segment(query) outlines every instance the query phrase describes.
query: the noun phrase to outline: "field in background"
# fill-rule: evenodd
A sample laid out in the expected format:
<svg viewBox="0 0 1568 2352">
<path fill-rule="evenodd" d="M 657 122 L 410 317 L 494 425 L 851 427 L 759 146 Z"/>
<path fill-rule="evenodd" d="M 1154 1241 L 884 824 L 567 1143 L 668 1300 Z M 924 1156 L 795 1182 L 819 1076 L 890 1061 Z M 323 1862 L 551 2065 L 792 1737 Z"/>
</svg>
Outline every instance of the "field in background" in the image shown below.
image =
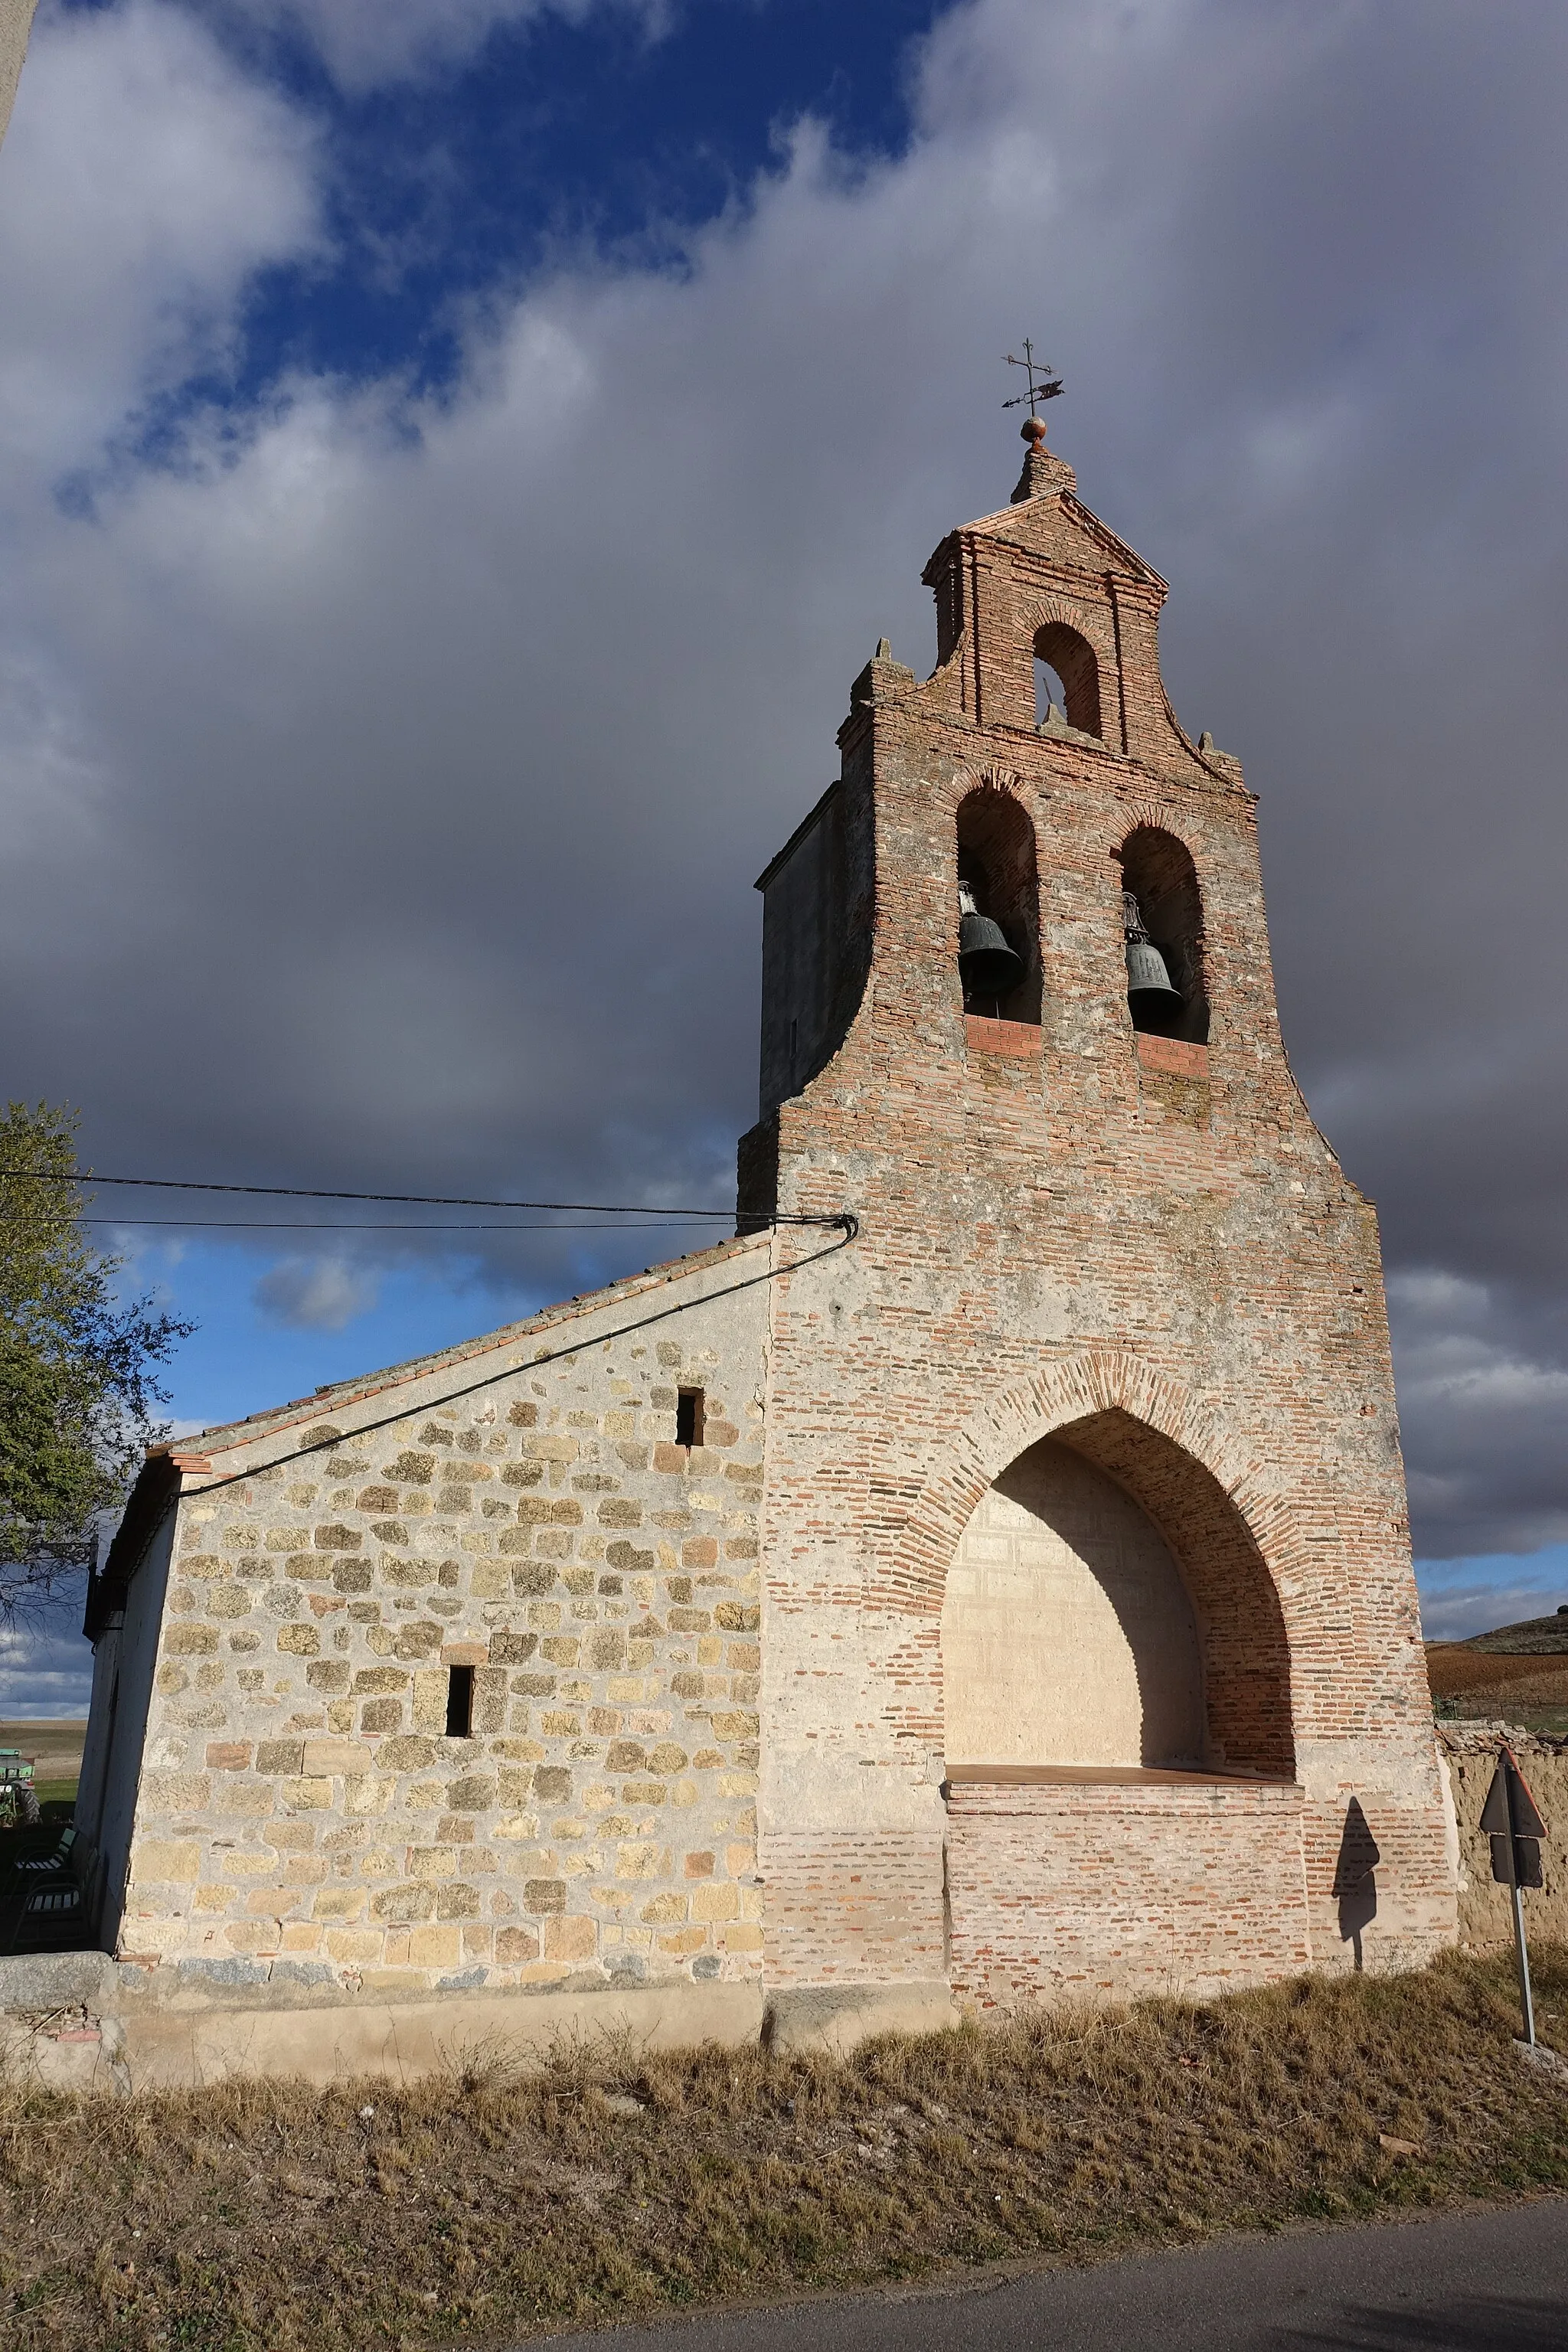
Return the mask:
<svg viewBox="0 0 1568 2352">
<path fill-rule="evenodd" d="M 1568 1618 L 1552 1617 L 1502 1628 L 1464 1643 L 1431 1643 L 1425 1645 L 1429 1682 L 1437 1714 L 1452 1718 L 1502 1719 L 1530 1730 L 1556 1737 L 1568 1736 Z"/>
</svg>

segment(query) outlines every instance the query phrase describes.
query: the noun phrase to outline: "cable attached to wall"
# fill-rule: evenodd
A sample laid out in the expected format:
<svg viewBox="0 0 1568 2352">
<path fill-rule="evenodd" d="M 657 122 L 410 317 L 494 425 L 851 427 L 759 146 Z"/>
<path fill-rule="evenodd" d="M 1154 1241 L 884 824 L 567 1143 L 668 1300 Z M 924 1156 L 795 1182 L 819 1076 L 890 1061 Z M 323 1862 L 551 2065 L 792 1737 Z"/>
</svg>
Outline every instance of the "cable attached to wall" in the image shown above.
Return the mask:
<svg viewBox="0 0 1568 2352">
<path fill-rule="evenodd" d="M 192 1176 L 98 1176 L 90 1171 L 66 1173 L 63 1169 L 0 1169 L 0 1184 L 16 1175 L 33 1183 L 74 1183 L 78 1185 L 131 1185 L 161 1192 L 243 1192 L 273 1200 L 361 1200 L 409 1209 L 530 1209 L 545 1213 L 574 1213 L 578 1216 L 636 1216 L 650 1225 L 805 1225 L 847 1231 L 847 1211 L 826 1216 L 801 1216 L 760 1209 L 662 1209 L 648 1202 L 616 1202 L 613 1200 L 492 1200 L 462 1192 L 342 1192 L 291 1183 L 210 1183 Z M 197 1218 L 195 1223 L 247 1233 L 618 1233 L 618 1225 L 405 1225 L 353 1223 L 297 1225 L 251 1223 L 244 1218 Z M 188 1218 L 152 1218 L 148 1216 L 86 1216 L 84 1225 L 192 1225 Z"/>
</svg>

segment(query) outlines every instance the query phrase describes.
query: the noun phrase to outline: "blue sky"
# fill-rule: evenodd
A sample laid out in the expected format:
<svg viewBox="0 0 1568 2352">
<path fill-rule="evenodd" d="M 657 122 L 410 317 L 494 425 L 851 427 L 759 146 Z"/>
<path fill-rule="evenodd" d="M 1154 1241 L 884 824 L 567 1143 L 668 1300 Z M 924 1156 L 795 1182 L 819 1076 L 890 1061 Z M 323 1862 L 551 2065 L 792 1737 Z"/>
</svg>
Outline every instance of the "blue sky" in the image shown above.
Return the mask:
<svg viewBox="0 0 1568 2352">
<path fill-rule="evenodd" d="M 1564 1014 L 1540 976 L 1568 843 L 1561 791 L 1568 211 L 1560 134 L 1568 26 L 1536 5 L 1236 0 L 43 0 L 0 178 L 0 975 L 16 1094 L 75 1101 L 97 1169 L 285 1184 L 722 1205 L 754 1099 L 758 923 L 751 880 L 827 782 L 848 684 L 880 634 L 923 665 L 933 632 L 921 565 L 948 527 L 1004 499 L 1016 464 L 1001 354 L 1031 332 L 1068 378 L 1052 425 L 1089 502 L 1173 580 L 1163 661 L 1183 719 L 1239 751 L 1258 791 L 1285 1034 L 1315 1113 L 1380 1207 L 1426 1619 L 1443 1634 L 1553 1606 L 1568 1586 Z M 701 1239 L 692 1228 L 477 1239 L 368 1233 L 346 1207 L 327 1234 L 103 1229 L 142 1282 L 201 1325 L 174 1368 L 174 1412 L 195 1428 L 487 1327 Z M 64 1630 L 0 1642 L 0 1707 L 79 1704 L 81 1650 Z"/>
<path fill-rule="evenodd" d="M 678 7 L 647 8 L 628 5 L 567 10 L 500 10 L 470 46 L 386 54 L 310 38 L 326 9 L 297 21 L 285 10 L 195 12 L 265 85 L 285 97 L 321 142 L 321 242 L 312 253 L 257 269 L 235 307 L 238 338 L 221 372 L 173 384 L 149 421 L 152 436 L 169 431 L 204 394 L 243 411 L 293 370 L 370 381 L 395 373 L 416 389 L 449 387 L 463 371 L 460 312 L 497 299 L 570 256 L 679 268 L 686 235 L 718 216 L 747 207 L 757 175 L 777 165 L 793 126 L 808 116 L 828 132 L 847 168 L 902 149 L 910 137 L 910 47 L 940 14 L 936 0 L 883 0 L 862 9 L 816 0 L 692 0 Z M 66 0 L 64 15 L 107 14 L 121 0 Z"/>
</svg>

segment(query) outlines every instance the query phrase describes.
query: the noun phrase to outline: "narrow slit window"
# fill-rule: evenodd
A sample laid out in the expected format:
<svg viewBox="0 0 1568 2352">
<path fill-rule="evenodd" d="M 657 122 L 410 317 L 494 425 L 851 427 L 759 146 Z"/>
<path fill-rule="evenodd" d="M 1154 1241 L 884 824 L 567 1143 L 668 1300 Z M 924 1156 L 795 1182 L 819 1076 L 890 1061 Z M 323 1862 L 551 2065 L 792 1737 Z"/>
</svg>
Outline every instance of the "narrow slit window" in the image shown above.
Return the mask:
<svg viewBox="0 0 1568 2352">
<path fill-rule="evenodd" d="M 472 1733 L 474 1668 L 467 1664 L 456 1664 L 448 1668 L 446 1732 L 448 1737 L 469 1738 Z"/>
<path fill-rule="evenodd" d="M 689 1448 L 701 1446 L 703 1443 L 704 1408 L 704 1391 L 699 1388 L 682 1388 L 678 1391 L 676 1444 Z"/>
</svg>

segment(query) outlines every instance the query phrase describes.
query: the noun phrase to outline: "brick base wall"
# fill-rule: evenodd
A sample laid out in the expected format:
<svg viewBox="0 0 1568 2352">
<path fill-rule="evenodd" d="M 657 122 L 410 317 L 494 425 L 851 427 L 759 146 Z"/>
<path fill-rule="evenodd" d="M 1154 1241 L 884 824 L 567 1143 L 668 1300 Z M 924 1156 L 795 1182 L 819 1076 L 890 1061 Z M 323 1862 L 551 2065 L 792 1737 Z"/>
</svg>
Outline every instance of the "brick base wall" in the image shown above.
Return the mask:
<svg viewBox="0 0 1568 2352">
<path fill-rule="evenodd" d="M 946 1974 L 942 1903 L 942 1855 L 939 1832 L 783 1834 L 767 1837 L 763 1845 L 764 1969 L 769 1985 L 894 1982 L 941 1978 Z"/>
<path fill-rule="evenodd" d="M 1285 1976 L 1310 1964 L 1301 1837 L 1301 1790 L 1291 1786 L 1224 1782 L 1189 1785 L 963 1786 L 950 1790 L 947 1864 L 952 1984 L 963 2000 L 984 2007 L 1038 1993 L 1128 1996 L 1158 1991 L 1203 1996 Z"/>
</svg>

